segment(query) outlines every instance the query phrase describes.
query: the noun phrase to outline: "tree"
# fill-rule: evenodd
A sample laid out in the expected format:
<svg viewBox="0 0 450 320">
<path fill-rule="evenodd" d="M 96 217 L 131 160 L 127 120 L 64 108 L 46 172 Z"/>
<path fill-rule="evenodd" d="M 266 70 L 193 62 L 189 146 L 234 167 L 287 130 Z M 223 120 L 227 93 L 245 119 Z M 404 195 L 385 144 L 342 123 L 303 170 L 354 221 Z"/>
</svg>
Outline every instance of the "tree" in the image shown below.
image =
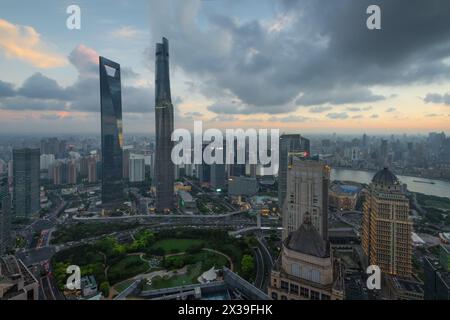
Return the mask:
<svg viewBox="0 0 450 320">
<path fill-rule="evenodd" d="M 102 293 L 104 297 L 108 297 L 109 296 L 110 286 L 109 282 L 105 281 L 100 284 L 100 288 L 99 288 Z"/>
<path fill-rule="evenodd" d="M 250 255 L 245 255 L 242 257 L 241 264 L 241 269 L 244 277 L 248 279 L 249 278 L 253 275 L 255 267 L 254 258 Z"/>
</svg>

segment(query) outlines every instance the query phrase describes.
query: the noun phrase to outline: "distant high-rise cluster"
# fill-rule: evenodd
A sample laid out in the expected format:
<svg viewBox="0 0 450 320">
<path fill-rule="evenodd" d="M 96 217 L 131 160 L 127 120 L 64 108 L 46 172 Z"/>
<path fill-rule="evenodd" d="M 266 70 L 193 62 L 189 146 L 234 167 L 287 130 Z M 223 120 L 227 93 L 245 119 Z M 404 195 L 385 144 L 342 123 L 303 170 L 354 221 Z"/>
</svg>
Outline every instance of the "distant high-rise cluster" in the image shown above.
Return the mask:
<svg viewBox="0 0 450 320">
<path fill-rule="evenodd" d="M 171 159 L 171 155 L 173 144 L 171 137 L 174 127 L 174 112 L 171 97 L 169 67 L 169 47 L 167 38 L 163 38 L 161 43 L 157 43 L 156 47 L 155 98 L 156 145 L 156 159 L 155 163 L 156 187 L 156 210 L 160 212 L 165 212 L 173 210 L 174 204 L 174 178 L 175 170 L 174 165 Z"/>
<path fill-rule="evenodd" d="M 102 203 L 105 207 L 120 203 L 123 199 L 123 152 L 122 111 L 121 88 L 121 78 L 120 65 L 101 56 L 99 59 L 100 83 L 101 107 L 101 115 L 102 173 Z"/>
</svg>

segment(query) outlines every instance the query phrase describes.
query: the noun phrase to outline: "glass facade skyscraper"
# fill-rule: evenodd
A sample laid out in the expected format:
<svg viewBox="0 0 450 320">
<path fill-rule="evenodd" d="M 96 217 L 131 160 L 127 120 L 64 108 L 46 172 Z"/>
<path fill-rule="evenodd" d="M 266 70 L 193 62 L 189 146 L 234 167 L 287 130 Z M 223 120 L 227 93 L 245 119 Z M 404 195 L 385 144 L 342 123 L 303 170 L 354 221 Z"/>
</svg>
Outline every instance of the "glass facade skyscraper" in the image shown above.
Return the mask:
<svg viewBox="0 0 450 320">
<path fill-rule="evenodd" d="M 27 148 L 23 149 L 13 149 L 13 175 L 14 185 L 13 200 L 15 217 L 28 217 L 33 214 L 38 212 L 40 209 L 40 187 L 39 183 L 40 169 L 40 149 L 32 149 Z"/>
<path fill-rule="evenodd" d="M 160 212 L 172 210 L 174 203 L 174 165 L 171 159 L 171 155 L 173 144 L 171 137 L 174 127 L 174 112 L 171 97 L 169 67 L 169 47 L 167 38 L 163 38 L 161 43 L 157 43 L 156 47 L 155 72 L 155 111 L 156 133 L 156 156 L 155 163 L 156 195 L 156 210 Z"/>
<path fill-rule="evenodd" d="M 123 198 L 123 148 L 122 115 L 121 88 L 121 78 L 120 65 L 101 56 L 99 59 L 100 85 L 101 105 L 101 126 L 102 160 L 102 202 L 104 206 L 108 206 L 117 204 L 121 202 Z"/>
</svg>

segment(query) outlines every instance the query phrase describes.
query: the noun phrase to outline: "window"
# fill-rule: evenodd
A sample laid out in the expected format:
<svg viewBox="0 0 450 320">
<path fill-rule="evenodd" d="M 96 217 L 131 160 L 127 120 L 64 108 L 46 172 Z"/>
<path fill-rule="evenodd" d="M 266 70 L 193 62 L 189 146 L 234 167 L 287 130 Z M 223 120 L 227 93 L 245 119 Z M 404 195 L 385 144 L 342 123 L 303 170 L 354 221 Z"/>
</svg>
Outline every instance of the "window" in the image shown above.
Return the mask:
<svg viewBox="0 0 450 320">
<path fill-rule="evenodd" d="M 272 294 L 271 295 L 273 300 L 278 300 L 278 294 L 276 292 L 272 292 Z"/>
<path fill-rule="evenodd" d="M 299 292 L 299 286 L 291 283 L 290 286 L 290 293 L 295 294 L 297 294 L 298 296 Z"/>
<path fill-rule="evenodd" d="M 316 270 L 312 269 L 314 270 L 311 270 L 311 279 L 313 282 L 320 283 L 320 277 L 321 279 L 320 271 Z"/>
<path fill-rule="evenodd" d="M 311 300 L 320 300 L 320 293 L 316 291 L 312 290 L 311 291 Z"/>
<path fill-rule="evenodd" d="M 321 297 L 322 300 L 330 300 L 330 296 L 325 294 L 322 294 Z"/>
<path fill-rule="evenodd" d="M 288 291 L 289 287 L 289 286 L 288 282 L 282 281 L 281 282 L 281 289 L 284 290 Z"/>
<path fill-rule="evenodd" d="M 287 300 L 287 297 L 283 295 L 281 296 L 281 300 Z"/>
<path fill-rule="evenodd" d="M 309 298 L 309 289 L 304 287 L 300 287 L 300 295 L 305 298 Z"/>
<path fill-rule="evenodd" d="M 293 276 L 297 277 L 301 277 L 301 269 L 299 264 L 292 264 L 291 267 L 291 271 Z"/>
</svg>

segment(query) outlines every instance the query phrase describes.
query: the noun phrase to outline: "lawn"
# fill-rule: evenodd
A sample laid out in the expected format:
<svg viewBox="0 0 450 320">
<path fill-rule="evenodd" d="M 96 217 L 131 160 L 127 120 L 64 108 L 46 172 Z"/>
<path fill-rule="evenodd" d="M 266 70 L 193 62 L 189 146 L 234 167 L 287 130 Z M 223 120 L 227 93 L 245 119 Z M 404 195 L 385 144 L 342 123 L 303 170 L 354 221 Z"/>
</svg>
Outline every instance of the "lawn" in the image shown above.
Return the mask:
<svg viewBox="0 0 450 320">
<path fill-rule="evenodd" d="M 165 240 L 160 240 L 156 242 L 152 245 L 152 249 L 159 249 L 157 248 L 164 250 L 165 254 L 184 252 L 190 248 L 194 247 L 195 246 L 203 246 L 204 244 L 205 243 L 201 240 L 197 239 L 163 239 Z"/>
<path fill-rule="evenodd" d="M 147 263 L 141 260 L 139 256 L 132 255 L 134 256 L 128 256 L 120 260 L 116 263 L 111 266 L 108 271 L 108 278 L 112 284 L 116 283 L 124 279 L 127 279 L 136 275 L 147 272 L 149 268 Z"/>
</svg>

